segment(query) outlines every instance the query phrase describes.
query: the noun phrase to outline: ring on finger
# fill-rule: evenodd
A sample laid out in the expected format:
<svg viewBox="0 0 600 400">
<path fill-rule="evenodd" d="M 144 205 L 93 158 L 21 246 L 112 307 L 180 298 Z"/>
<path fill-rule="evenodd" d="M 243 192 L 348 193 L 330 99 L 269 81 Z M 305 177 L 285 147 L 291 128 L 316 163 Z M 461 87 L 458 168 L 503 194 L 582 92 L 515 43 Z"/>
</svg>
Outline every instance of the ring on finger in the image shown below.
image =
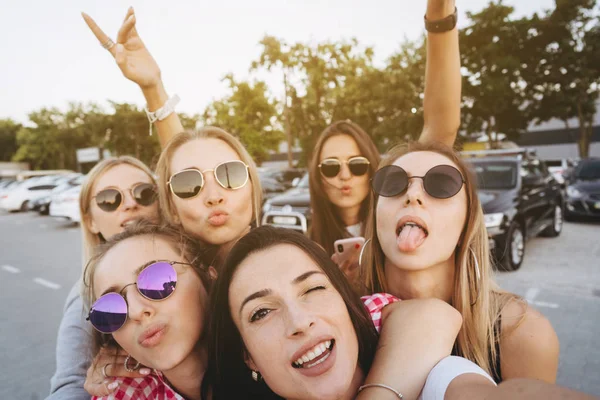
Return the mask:
<svg viewBox="0 0 600 400">
<path fill-rule="evenodd" d="M 105 364 L 102 368 L 102 374 L 104 378 L 108 378 L 111 377 L 107 374 L 106 370 L 107 366 L 111 365 L 112 364 L 109 363 Z"/>
<path fill-rule="evenodd" d="M 112 39 L 108 38 L 106 42 L 102 44 L 101 44 L 103 48 L 107 49 L 105 50 L 110 50 L 115 44 Z"/>
<path fill-rule="evenodd" d="M 139 368 L 140 364 L 140 363 L 138 360 L 135 366 L 131 367 L 130 368 L 128 364 L 131 357 L 132 356 L 128 355 L 125 360 L 124 365 L 125 369 L 129 372 L 133 372 Z"/>
</svg>

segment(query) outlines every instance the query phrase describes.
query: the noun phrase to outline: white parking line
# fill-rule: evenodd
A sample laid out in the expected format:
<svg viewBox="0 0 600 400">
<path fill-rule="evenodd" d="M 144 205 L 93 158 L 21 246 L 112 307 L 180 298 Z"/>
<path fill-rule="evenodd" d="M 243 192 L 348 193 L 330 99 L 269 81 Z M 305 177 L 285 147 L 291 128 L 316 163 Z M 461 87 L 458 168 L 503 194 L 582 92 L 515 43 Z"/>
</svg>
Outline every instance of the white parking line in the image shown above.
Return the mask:
<svg viewBox="0 0 600 400">
<path fill-rule="evenodd" d="M 62 287 L 58 284 L 38 277 L 34 279 L 34 282 L 51 289 L 57 290 L 61 288 Z"/>
<path fill-rule="evenodd" d="M 555 303 L 550 303 L 542 301 L 535 301 L 535 299 L 541 291 L 539 288 L 529 288 L 524 296 L 526 301 L 531 304 L 540 307 L 550 308 L 555 309 L 559 308 L 559 305 Z"/>
<path fill-rule="evenodd" d="M 13 274 L 17 274 L 21 272 L 18 268 L 8 265 L 4 265 L 3 264 L 2 269 L 8 272 Z"/>
</svg>

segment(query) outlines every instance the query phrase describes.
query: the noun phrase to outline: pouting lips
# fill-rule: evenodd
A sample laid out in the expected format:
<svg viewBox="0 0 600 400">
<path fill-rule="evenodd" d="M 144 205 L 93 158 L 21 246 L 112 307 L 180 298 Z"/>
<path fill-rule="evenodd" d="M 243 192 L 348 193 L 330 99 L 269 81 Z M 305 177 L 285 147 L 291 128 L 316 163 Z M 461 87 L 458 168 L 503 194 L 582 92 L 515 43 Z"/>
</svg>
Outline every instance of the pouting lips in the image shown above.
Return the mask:
<svg viewBox="0 0 600 400">
<path fill-rule="evenodd" d="M 399 226 L 397 229 L 396 234 L 397 236 L 400 235 L 400 234 L 404 228 L 409 227 L 416 227 L 422 230 L 425 234 L 425 236 L 428 236 L 428 232 L 425 228 L 418 224 L 414 222 L 408 222 L 404 224 Z"/>
<path fill-rule="evenodd" d="M 317 345 L 308 351 L 299 359 L 292 363 L 292 367 L 297 369 L 304 368 L 311 368 L 325 361 L 330 355 L 336 341 L 332 339 L 323 342 Z"/>
</svg>

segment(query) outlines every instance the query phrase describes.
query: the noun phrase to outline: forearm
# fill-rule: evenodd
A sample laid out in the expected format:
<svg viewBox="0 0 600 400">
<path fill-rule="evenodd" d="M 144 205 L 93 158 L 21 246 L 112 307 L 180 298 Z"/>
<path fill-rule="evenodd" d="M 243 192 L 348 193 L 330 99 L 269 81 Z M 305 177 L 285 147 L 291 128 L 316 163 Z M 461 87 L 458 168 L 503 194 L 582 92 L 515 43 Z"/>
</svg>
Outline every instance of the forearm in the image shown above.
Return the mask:
<svg viewBox="0 0 600 400">
<path fill-rule="evenodd" d="M 173 111 L 168 117 L 161 121 L 157 121 L 153 124 L 158 133 L 160 144 L 163 149 L 171 138 L 184 130 L 180 120 L 177 114 Z M 161 80 L 156 86 L 141 88 L 146 101 L 147 105 L 149 111 L 155 111 L 163 106 L 169 98 L 169 97 Z"/>
<path fill-rule="evenodd" d="M 380 383 L 388 385 L 401 392 L 406 400 L 416 399 L 421 391 L 428 375 L 431 370 L 440 360 L 449 355 L 451 351 L 462 322 L 461 316 L 454 308 L 438 299 L 421 299 L 404 301 L 388 306 L 384 309 L 383 326 L 378 348 L 372 367 L 364 383 Z M 385 389 L 372 387 L 360 393 L 356 399 L 397 399 L 393 393 Z"/>
<path fill-rule="evenodd" d="M 458 29 L 455 26 L 453 30 L 441 33 L 428 33 L 427 40 L 427 47 L 424 102 L 424 127 L 420 138 L 420 142 L 440 142 L 452 147 L 456 138 L 460 123 L 461 79 Z M 451 15 L 455 9 L 455 0 L 429 0 L 426 15 L 427 20 L 439 20 Z"/>
</svg>

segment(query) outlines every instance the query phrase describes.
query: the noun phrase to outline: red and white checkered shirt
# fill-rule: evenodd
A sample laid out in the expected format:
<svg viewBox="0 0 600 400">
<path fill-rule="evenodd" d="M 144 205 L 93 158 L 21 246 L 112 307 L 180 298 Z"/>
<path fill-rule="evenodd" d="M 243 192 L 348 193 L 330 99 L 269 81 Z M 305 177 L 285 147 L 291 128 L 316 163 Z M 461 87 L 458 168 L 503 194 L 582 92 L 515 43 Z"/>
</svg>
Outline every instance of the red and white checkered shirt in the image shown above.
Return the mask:
<svg viewBox="0 0 600 400">
<path fill-rule="evenodd" d="M 390 294 L 384 293 L 376 293 L 369 296 L 365 296 L 361 297 L 364 305 L 371 317 L 374 325 L 378 333 L 380 332 L 381 328 L 382 320 L 381 322 L 382 311 L 384 307 L 400 300 L 394 296 Z"/>
<path fill-rule="evenodd" d="M 152 374 L 142 378 L 115 378 L 119 384 L 118 388 L 110 395 L 102 397 L 92 397 L 92 400 L 186 400 L 169 386 L 164 380 L 161 373 L 154 370 Z"/>
</svg>

